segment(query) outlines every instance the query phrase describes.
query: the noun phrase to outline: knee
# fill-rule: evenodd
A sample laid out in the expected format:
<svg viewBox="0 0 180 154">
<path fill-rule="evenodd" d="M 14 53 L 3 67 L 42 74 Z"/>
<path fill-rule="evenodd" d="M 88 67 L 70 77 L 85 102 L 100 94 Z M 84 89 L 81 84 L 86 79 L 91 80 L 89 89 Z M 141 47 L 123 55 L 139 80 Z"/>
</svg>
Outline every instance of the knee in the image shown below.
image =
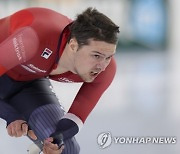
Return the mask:
<svg viewBox="0 0 180 154">
<path fill-rule="evenodd" d="M 73 138 L 69 139 L 65 141 L 64 140 L 65 147 L 63 151 L 63 154 L 79 154 L 80 152 L 80 147 L 78 143 L 75 138 L 74 136 Z"/>
<path fill-rule="evenodd" d="M 47 105 L 46 105 L 39 107 L 31 113 L 30 117 L 28 121 L 28 123 L 30 127 L 35 133 L 39 140 L 43 140 L 42 141 L 50 136 L 56 130 L 56 126 L 59 120 L 60 120 L 64 113 L 64 111 L 60 109 L 60 106 L 58 106 L 55 104 L 49 104 Z"/>
</svg>

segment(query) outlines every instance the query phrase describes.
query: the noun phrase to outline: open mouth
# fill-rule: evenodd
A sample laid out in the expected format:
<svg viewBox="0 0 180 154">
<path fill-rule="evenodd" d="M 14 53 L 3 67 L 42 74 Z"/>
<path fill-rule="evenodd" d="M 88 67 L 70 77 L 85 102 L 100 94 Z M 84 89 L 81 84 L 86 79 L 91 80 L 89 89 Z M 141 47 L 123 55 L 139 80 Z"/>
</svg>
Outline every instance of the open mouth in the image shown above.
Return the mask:
<svg viewBox="0 0 180 154">
<path fill-rule="evenodd" d="M 100 73 L 96 71 L 95 71 L 91 71 L 90 75 L 94 77 L 95 77 Z"/>
</svg>

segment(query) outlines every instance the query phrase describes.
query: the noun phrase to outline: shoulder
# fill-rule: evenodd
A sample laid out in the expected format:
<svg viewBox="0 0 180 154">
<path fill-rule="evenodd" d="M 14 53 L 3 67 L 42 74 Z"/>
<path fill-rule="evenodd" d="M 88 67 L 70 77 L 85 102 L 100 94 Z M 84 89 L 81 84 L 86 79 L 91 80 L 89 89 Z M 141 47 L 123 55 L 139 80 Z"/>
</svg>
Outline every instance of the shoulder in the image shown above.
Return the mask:
<svg viewBox="0 0 180 154">
<path fill-rule="evenodd" d="M 20 10 L 11 15 L 13 17 L 23 17 L 20 19 L 25 19 L 23 18 L 32 16 L 34 17 L 38 15 L 39 16 L 43 16 L 49 14 L 60 14 L 60 13 L 53 10 L 47 8 L 35 7 L 30 7 L 32 8 L 28 8 Z"/>
<path fill-rule="evenodd" d="M 44 27 L 44 28 L 53 26 L 56 27 L 59 25 L 60 25 L 60 28 L 65 26 L 71 22 L 72 22 L 72 20 L 60 13 L 50 9 L 45 8 L 33 7 L 34 8 L 29 8 L 21 10 L 17 12 L 16 12 L 10 16 L 10 20 L 11 32 L 12 32 L 17 29 L 22 27 L 29 26 L 34 27 L 35 29 L 40 27 L 40 28 Z"/>
</svg>

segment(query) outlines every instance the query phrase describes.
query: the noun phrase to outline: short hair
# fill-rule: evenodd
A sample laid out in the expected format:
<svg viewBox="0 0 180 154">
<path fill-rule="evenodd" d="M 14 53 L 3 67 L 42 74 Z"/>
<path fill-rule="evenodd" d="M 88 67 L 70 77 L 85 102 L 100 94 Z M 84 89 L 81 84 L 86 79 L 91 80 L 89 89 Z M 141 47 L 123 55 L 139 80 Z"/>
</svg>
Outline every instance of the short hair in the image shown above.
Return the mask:
<svg viewBox="0 0 180 154">
<path fill-rule="evenodd" d="M 112 20 L 102 13 L 100 13 L 97 9 L 90 7 L 89 7 L 81 14 L 77 15 L 77 18 L 75 19 L 70 27 L 71 34 L 68 41 L 72 38 L 76 38 L 80 48 L 83 45 L 88 45 L 89 41 L 89 39 L 92 39 L 98 41 L 104 41 L 108 43 L 116 44 L 118 39 L 117 33 L 118 35 L 119 31 L 119 27 L 115 24 L 112 21 Z"/>
</svg>

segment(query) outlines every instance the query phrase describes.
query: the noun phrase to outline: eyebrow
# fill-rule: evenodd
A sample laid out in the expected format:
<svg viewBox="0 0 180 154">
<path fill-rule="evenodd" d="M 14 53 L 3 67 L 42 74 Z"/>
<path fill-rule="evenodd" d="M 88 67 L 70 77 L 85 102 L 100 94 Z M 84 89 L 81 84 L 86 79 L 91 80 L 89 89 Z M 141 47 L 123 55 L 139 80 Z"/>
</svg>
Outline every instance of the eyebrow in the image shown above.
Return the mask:
<svg viewBox="0 0 180 154">
<path fill-rule="evenodd" d="M 97 51 L 93 51 L 93 52 L 101 55 L 105 57 L 106 57 L 106 55 Z M 109 56 L 108 57 L 112 56 L 116 53 L 113 54 Z"/>
</svg>

